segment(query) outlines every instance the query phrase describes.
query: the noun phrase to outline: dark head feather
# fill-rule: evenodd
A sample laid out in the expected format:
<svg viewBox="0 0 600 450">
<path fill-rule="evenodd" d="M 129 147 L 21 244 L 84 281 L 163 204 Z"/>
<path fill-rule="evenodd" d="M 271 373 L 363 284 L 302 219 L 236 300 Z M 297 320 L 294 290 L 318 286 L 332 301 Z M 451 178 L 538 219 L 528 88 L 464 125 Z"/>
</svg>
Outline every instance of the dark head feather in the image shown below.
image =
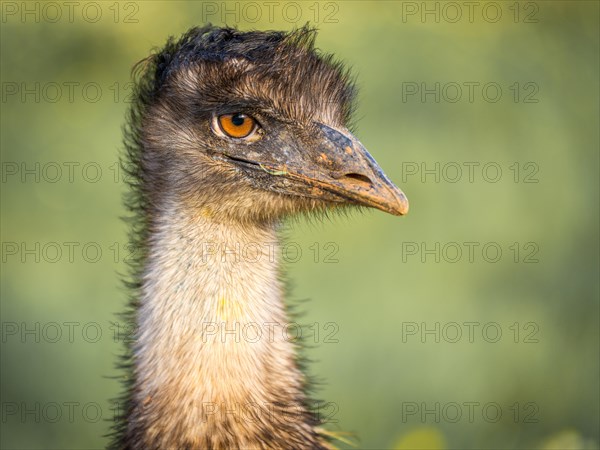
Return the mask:
<svg viewBox="0 0 600 450">
<path fill-rule="evenodd" d="M 347 125 L 354 109 L 355 88 L 353 80 L 348 70 L 330 54 L 321 54 L 315 46 L 317 30 L 307 25 L 291 32 L 269 31 L 254 31 L 244 32 L 231 28 L 218 28 L 209 25 L 190 29 L 179 39 L 170 38 L 163 49 L 146 59 L 144 79 L 139 92 L 147 105 L 179 74 L 202 64 L 214 68 L 217 73 L 208 72 L 205 81 L 196 87 L 206 94 L 206 102 L 230 103 L 241 91 L 245 100 L 290 113 L 289 119 L 304 121 L 319 115 L 324 108 L 331 108 L 331 116 L 339 120 L 339 125 Z M 247 62 L 242 65 L 222 65 L 227 61 Z M 210 75 L 217 75 L 213 84 Z"/>
</svg>

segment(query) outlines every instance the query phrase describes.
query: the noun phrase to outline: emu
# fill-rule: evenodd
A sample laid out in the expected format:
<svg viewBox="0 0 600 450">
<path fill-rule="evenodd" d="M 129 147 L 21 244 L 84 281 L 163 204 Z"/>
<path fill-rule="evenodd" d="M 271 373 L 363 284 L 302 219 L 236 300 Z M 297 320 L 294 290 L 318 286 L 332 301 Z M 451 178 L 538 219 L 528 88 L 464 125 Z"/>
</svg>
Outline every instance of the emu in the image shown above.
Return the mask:
<svg viewBox="0 0 600 450">
<path fill-rule="evenodd" d="M 140 250 L 130 272 L 131 303 L 125 318 L 137 324 L 123 360 L 126 381 L 122 413 L 113 431 L 112 449 L 333 449 L 332 438 L 311 410 L 308 378 L 298 357 L 298 345 L 277 332 L 257 340 L 226 338 L 214 328 L 270 324 L 285 325 L 288 320 L 279 263 L 267 253 L 278 245 L 278 231 L 283 220 L 296 215 L 321 215 L 354 207 L 372 207 L 398 216 L 408 213 L 408 199 L 388 178 L 349 129 L 355 96 L 353 79 L 341 63 L 315 49 L 316 31 L 307 26 L 290 32 L 243 31 L 207 26 L 190 30 L 179 39 L 170 38 L 164 47 L 136 65 L 134 72 L 137 83 L 125 130 L 126 166 L 131 183 L 126 203 L 131 212 L 131 239 Z"/>
</svg>

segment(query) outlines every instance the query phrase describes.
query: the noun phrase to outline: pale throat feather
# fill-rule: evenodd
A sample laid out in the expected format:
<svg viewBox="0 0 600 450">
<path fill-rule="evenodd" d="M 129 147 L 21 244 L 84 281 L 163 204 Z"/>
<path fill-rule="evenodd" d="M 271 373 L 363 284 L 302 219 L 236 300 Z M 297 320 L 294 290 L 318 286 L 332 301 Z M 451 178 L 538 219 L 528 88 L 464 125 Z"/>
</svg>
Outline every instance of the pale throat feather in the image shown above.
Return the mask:
<svg viewBox="0 0 600 450">
<path fill-rule="evenodd" d="M 275 226 L 222 223 L 214 221 L 208 208 L 192 209 L 174 198 L 164 205 L 150 238 L 149 252 L 142 282 L 142 292 L 138 315 L 138 335 L 134 346 L 135 368 L 135 402 L 144 406 L 143 417 L 153 424 L 148 430 L 151 435 L 164 437 L 164 443 L 173 442 L 171 433 L 190 434 L 186 438 L 193 442 L 194 437 L 205 435 L 224 421 L 236 414 L 243 415 L 248 404 L 268 408 L 271 402 L 286 402 L 295 403 L 304 398 L 303 387 L 304 379 L 295 362 L 295 345 L 282 331 L 288 321 L 283 303 L 278 257 L 280 250 Z M 240 441 L 251 440 L 242 420 L 237 431 Z"/>
</svg>

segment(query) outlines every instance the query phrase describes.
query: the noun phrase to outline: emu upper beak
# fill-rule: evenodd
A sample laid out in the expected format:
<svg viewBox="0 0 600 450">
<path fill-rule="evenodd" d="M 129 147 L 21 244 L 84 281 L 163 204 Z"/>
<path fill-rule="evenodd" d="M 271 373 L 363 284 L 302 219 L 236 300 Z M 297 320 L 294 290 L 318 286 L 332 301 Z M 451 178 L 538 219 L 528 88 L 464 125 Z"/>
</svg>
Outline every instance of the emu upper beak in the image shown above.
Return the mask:
<svg viewBox="0 0 600 450">
<path fill-rule="evenodd" d="M 308 161 L 304 157 L 304 166 L 294 170 L 288 175 L 313 187 L 316 194 L 321 190 L 327 191 L 357 204 L 372 207 L 396 215 L 405 215 L 409 209 L 408 199 L 402 191 L 389 180 L 377 163 L 358 140 L 351 133 L 344 133 L 322 124 L 318 124 L 322 134 L 317 143 L 316 148 L 311 149 L 311 157 Z"/>
</svg>

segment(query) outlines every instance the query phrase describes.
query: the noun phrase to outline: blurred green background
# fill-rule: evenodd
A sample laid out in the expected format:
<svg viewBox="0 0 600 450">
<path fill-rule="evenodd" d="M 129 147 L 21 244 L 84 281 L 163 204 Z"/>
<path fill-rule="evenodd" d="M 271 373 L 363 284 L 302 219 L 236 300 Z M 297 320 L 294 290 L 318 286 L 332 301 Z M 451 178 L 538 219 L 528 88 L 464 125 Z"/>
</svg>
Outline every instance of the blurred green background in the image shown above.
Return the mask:
<svg viewBox="0 0 600 450">
<path fill-rule="evenodd" d="M 114 364 L 121 347 L 110 324 L 127 300 L 117 274 L 124 271 L 126 235 L 121 197 L 125 187 L 116 170 L 132 65 L 169 37 L 206 22 L 235 25 L 242 29 L 291 29 L 309 21 L 320 29 L 317 46 L 352 65 L 360 86 L 357 135 L 411 201 L 411 213 L 402 219 L 375 212 L 294 227 L 287 238 L 301 247 L 303 256 L 287 264 L 294 299 L 306 299 L 304 322 L 319 324 L 320 343 L 308 349 L 312 373 L 324 382 L 318 396 L 336 404 L 331 429 L 357 433 L 359 448 L 488 448 L 599 448 L 598 228 L 599 12 L 598 2 L 474 2 L 472 8 L 463 2 L 248 2 L 146 2 L 2 3 L 1 44 L 2 267 L 1 284 L 2 344 L 2 449 L 102 449 L 111 416 L 109 400 L 119 392 Z M 323 342 L 334 329 L 336 342 Z"/>
</svg>

